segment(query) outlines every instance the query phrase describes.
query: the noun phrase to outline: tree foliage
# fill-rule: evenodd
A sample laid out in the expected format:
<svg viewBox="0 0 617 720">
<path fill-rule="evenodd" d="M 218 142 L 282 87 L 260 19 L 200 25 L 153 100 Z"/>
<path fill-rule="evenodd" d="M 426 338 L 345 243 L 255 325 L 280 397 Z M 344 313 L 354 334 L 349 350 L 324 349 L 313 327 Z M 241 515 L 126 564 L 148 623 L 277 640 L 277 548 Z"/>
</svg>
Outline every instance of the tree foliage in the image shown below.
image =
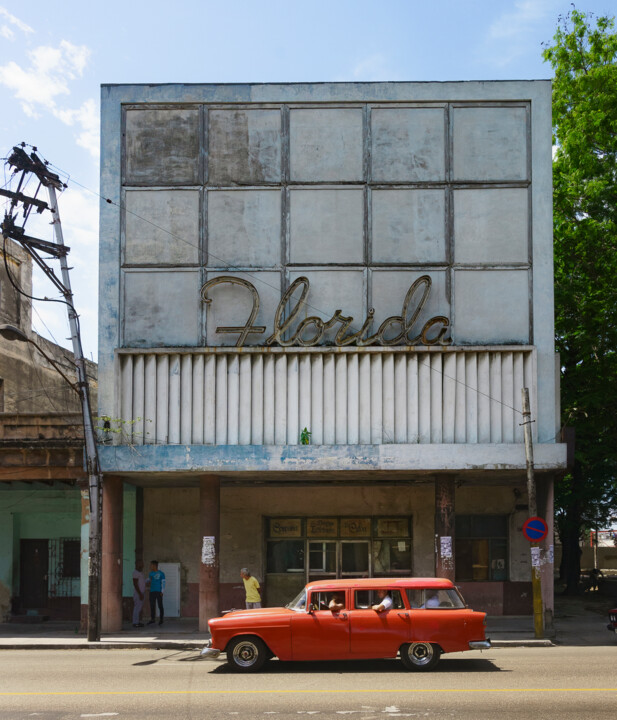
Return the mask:
<svg viewBox="0 0 617 720">
<path fill-rule="evenodd" d="M 613 18 L 591 16 L 574 9 L 566 16 L 561 18 L 552 43 L 544 48 L 543 57 L 553 66 L 554 194 L 554 227 L 556 342 L 562 365 L 561 392 L 564 424 L 574 427 L 576 435 L 575 463 L 572 474 L 556 486 L 557 523 L 563 544 L 568 590 L 575 590 L 580 572 L 579 539 L 585 528 L 607 525 L 617 506 L 617 127 L 617 41 Z"/>
</svg>

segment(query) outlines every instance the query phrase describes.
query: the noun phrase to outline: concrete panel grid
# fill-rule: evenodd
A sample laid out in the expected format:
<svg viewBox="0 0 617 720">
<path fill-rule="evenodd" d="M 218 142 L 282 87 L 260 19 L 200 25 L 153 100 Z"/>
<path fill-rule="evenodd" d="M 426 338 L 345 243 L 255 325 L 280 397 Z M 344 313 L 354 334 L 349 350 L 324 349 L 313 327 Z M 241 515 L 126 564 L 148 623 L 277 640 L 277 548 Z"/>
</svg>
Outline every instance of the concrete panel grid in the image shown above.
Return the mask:
<svg viewBox="0 0 617 720">
<path fill-rule="evenodd" d="M 194 299 L 199 296 L 200 282 L 200 272 L 174 269 L 167 271 L 133 271 L 124 273 L 124 337 L 126 345 L 136 347 L 177 346 L 194 346 L 200 344 L 200 310 Z"/>
<path fill-rule="evenodd" d="M 529 342 L 530 331 L 528 314 L 529 300 L 529 275 L 527 270 L 467 270 L 457 269 L 454 273 L 454 316 L 453 337 L 455 344 L 473 344 L 482 345 Z"/>
<path fill-rule="evenodd" d="M 174 190 L 127 190 L 125 194 L 125 235 L 124 260 L 126 264 L 143 265 L 198 265 L 200 260 L 199 245 L 199 236 L 200 200 L 198 191 Z"/>
<path fill-rule="evenodd" d="M 310 264 L 360 264 L 364 262 L 364 193 L 362 189 L 350 188 L 332 188 L 330 189 L 291 189 L 289 194 L 290 208 L 289 261 L 293 264 L 301 263 Z"/>
<path fill-rule="evenodd" d="M 281 207 L 282 199 L 280 190 L 254 190 L 210 190 L 207 194 L 208 239 L 207 244 L 207 265 L 211 267 L 266 267 L 281 266 Z"/>
<path fill-rule="evenodd" d="M 363 108 L 312 108 L 312 109 L 290 109 L 290 179 L 294 182 L 361 182 L 364 178 L 363 163 Z"/>
<path fill-rule="evenodd" d="M 200 111 L 198 107 L 182 109 L 149 109 L 127 110 L 125 118 L 126 145 L 125 156 L 125 183 L 129 185 L 193 185 L 198 183 L 200 178 Z"/>
<path fill-rule="evenodd" d="M 371 259 L 373 263 L 397 264 L 446 263 L 446 230 L 445 191 L 441 189 L 376 189 L 371 192 L 372 242 Z"/>
<path fill-rule="evenodd" d="M 529 231 L 528 192 L 527 188 L 505 188 L 493 189 L 475 189 L 453 190 L 454 218 L 454 259 L 456 263 L 493 263 L 497 264 L 514 263 L 529 263 Z"/>
<path fill-rule="evenodd" d="M 452 112 L 453 138 L 452 179 L 463 181 L 525 181 L 528 177 L 527 136 L 527 107 L 455 107 Z"/>
<path fill-rule="evenodd" d="M 281 182 L 282 132 L 282 117 L 280 109 L 221 109 L 208 112 L 209 183 L 216 186 L 266 184 L 273 184 Z"/>
<path fill-rule="evenodd" d="M 371 111 L 372 151 L 372 181 L 377 182 L 410 182 L 445 181 L 445 108 L 394 108 L 386 109 L 378 108 Z"/>
</svg>

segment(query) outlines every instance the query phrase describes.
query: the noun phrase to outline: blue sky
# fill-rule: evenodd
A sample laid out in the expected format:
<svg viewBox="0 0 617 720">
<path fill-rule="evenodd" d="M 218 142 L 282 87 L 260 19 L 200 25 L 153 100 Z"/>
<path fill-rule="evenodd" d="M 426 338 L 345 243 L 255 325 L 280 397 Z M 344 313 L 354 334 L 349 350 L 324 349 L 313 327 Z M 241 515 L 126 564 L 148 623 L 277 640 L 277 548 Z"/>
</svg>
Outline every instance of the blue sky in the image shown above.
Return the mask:
<svg viewBox="0 0 617 720">
<path fill-rule="evenodd" d="M 84 352 L 97 359 L 97 279 L 99 88 L 101 83 L 359 81 L 395 80 L 418 81 L 526 79 L 551 78 L 551 68 L 541 60 L 542 43 L 552 40 L 558 17 L 572 7 L 567 0 L 341 0 L 294 0 L 238 0 L 226 3 L 207 0 L 143 1 L 88 3 L 66 0 L 59 3 L 0 1 L 0 159 L 6 156 L 14 144 L 23 141 L 37 146 L 43 156 L 70 176 L 69 189 L 58 199 L 66 242 L 71 248 L 72 283 L 82 321 Z M 67 346 L 68 327 L 62 307 L 55 303 L 36 303 L 32 321 L 37 332 Z M 577 0 L 576 8 L 600 15 L 617 13 L 616 0 Z M 28 224 L 28 232 L 52 240 L 47 224 Z M 36 277 L 35 293 L 55 296 L 44 280 Z M 5 169 L 1 169 L 0 182 L 5 186 Z"/>
</svg>

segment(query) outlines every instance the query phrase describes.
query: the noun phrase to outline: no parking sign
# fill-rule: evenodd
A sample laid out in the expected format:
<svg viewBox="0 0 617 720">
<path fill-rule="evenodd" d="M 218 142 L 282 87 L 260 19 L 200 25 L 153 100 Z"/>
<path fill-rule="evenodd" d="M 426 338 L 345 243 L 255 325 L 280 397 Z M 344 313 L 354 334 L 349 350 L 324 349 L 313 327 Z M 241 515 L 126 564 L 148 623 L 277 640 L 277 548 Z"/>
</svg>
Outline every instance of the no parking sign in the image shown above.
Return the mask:
<svg viewBox="0 0 617 720">
<path fill-rule="evenodd" d="M 545 521 L 541 518 L 537 516 L 534 516 L 525 521 L 522 529 L 525 537 L 527 539 L 531 542 L 538 542 L 545 538 L 548 532 L 548 527 Z"/>
</svg>

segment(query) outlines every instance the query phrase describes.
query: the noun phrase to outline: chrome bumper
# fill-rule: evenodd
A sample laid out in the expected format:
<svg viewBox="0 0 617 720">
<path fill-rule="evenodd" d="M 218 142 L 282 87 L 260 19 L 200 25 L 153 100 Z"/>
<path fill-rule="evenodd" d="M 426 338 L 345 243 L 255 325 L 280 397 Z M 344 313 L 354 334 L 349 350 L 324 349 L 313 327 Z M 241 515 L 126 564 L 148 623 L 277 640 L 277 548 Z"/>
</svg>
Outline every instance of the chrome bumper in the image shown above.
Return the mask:
<svg viewBox="0 0 617 720">
<path fill-rule="evenodd" d="M 214 659 L 218 658 L 221 653 L 221 651 L 217 649 L 211 648 L 203 648 L 200 653 L 200 657 L 207 659 Z"/>
<path fill-rule="evenodd" d="M 208 640 L 203 648 L 200 653 L 200 658 L 210 659 L 214 660 L 214 659 L 218 658 L 222 651 L 211 647 L 211 640 Z"/>
<path fill-rule="evenodd" d="M 484 649 L 488 649 L 492 648 L 490 639 L 480 641 L 469 641 L 469 649 L 478 649 L 482 650 Z"/>
</svg>

